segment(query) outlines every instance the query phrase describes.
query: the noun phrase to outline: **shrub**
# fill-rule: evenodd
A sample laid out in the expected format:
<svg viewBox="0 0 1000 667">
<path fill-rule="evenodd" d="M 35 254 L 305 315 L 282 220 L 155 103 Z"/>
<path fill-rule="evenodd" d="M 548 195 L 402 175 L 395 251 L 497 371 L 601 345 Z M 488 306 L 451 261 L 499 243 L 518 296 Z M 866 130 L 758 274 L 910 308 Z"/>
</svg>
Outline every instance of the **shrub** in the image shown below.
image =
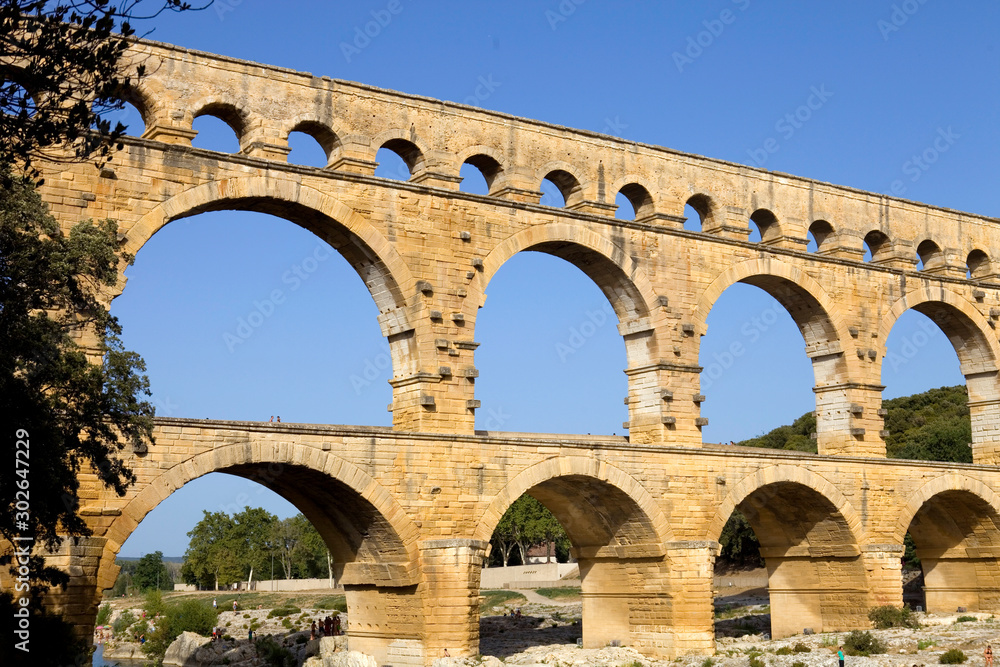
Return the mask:
<svg viewBox="0 0 1000 667">
<path fill-rule="evenodd" d="M 801 642 L 797 642 L 792 648 L 794 653 L 807 653 L 811 652 L 811 648 L 807 645 Z"/>
<path fill-rule="evenodd" d="M 749 667 L 766 667 L 765 661 L 758 655 L 751 655 L 749 658 Z"/>
<path fill-rule="evenodd" d="M 917 642 L 917 650 L 924 650 L 931 647 L 935 645 L 935 640 L 931 639 L 919 639 Z"/>
<path fill-rule="evenodd" d="M 958 623 L 969 622 L 973 622 L 978 621 L 978 618 L 971 616 L 964 615 L 957 618 L 956 621 Z"/>
<path fill-rule="evenodd" d="M 155 631 L 147 637 L 147 641 L 143 646 L 143 651 L 148 655 L 154 658 L 161 659 L 169 646 L 182 632 L 189 631 L 205 636 L 210 634 L 217 621 L 218 612 L 209 605 L 197 600 L 187 600 L 175 607 L 168 608 L 161 619 L 157 622 Z"/>
<path fill-rule="evenodd" d="M 143 608 L 148 618 L 155 618 L 165 612 L 165 606 L 163 600 L 161 591 L 158 589 L 151 589 L 145 596 L 145 600 Z"/>
<path fill-rule="evenodd" d="M 793 652 L 792 648 L 788 646 L 782 646 L 775 651 L 775 655 L 791 655 Z"/>
<path fill-rule="evenodd" d="M 302 613 L 300 608 L 290 605 L 278 607 L 271 610 L 268 615 L 268 618 L 287 616 Z"/>
<path fill-rule="evenodd" d="M 860 632 L 856 630 L 851 632 L 844 638 L 843 645 L 845 651 L 848 655 L 857 656 L 869 656 L 873 654 L 880 654 L 885 653 L 887 649 L 885 643 L 876 637 L 869 631 Z"/>
<path fill-rule="evenodd" d="M 939 663 L 942 664 L 960 664 L 966 662 L 967 658 L 963 651 L 956 649 L 949 649 L 940 656 Z"/>
<path fill-rule="evenodd" d="M 806 667 L 806 663 L 805 663 L 801 661 L 794 661 L 791 666 L 792 667 Z"/>
<path fill-rule="evenodd" d="M 124 610 L 114 622 L 112 626 L 113 633 L 117 637 L 123 637 L 126 630 L 135 622 L 136 618 L 132 613 L 131 610 Z"/>
<path fill-rule="evenodd" d="M 97 615 L 95 625 L 100 626 L 108 625 L 108 623 L 112 614 L 112 609 L 109 603 L 105 603 L 100 606 Z"/>
<path fill-rule="evenodd" d="M 713 667 L 715 663 L 711 657 L 708 657 L 701 663 L 701 667 Z"/>
<path fill-rule="evenodd" d="M 256 642 L 256 648 L 258 656 L 263 658 L 264 662 L 271 667 L 295 667 L 297 662 L 295 656 L 287 649 L 283 647 L 270 637 L 266 637 Z"/>
<path fill-rule="evenodd" d="M 884 605 L 870 609 L 868 617 L 876 629 L 885 629 L 897 627 L 908 628 L 919 628 L 919 623 L 908 606 L 904 606 L 900 608 L 895 607 L 891 605 Z"/>
</svg>

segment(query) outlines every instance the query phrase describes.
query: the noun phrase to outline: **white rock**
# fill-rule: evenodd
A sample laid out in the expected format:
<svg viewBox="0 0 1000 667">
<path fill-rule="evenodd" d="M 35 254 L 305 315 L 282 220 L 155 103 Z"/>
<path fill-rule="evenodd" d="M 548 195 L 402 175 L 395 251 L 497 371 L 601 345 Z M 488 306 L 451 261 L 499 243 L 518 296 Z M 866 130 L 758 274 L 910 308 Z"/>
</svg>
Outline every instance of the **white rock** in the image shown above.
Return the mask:
<svg viewBox="0 0 1000 667">
<path fill-rule="evenodd" d="M 197 662 L 194 658 L 195 652 L 205 644 L 210 642 L 210 638 L 202 636 L 192 632 L 183 632 L 169 646 L 164 656 L 163 663 L 164 667 L 189 667 Z"/>
<path fill-rule="evenodd" d="M 378 663 L 374 657 L 358 651 L 344 651 L 331 654 L 323 654 L 322 663 L 323 667 L 378 667 Z M 324 649 L 323 643 L 321 641 L 321 654 Z M 336 637 L 332 637 L 329 639 L 336 639 Z"/>
</svg>

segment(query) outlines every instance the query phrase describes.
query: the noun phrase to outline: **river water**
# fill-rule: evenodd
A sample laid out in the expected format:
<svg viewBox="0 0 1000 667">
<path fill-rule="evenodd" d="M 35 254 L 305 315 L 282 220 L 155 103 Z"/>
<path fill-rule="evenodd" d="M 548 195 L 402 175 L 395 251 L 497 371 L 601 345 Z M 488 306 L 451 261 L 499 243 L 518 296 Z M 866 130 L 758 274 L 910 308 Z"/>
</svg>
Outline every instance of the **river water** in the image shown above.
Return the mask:
<svg viewBox="0 0 1000 667">
<path fill-rule="evenodd" d="M 117 666 L 124 667 L 142 667 L 145 663 L 142 661 L 122 660 L 106 661 L 103 656 L 104 644 L 98 644 L 93 656 L 92 667 L 113 667 Z"/>
</svg>

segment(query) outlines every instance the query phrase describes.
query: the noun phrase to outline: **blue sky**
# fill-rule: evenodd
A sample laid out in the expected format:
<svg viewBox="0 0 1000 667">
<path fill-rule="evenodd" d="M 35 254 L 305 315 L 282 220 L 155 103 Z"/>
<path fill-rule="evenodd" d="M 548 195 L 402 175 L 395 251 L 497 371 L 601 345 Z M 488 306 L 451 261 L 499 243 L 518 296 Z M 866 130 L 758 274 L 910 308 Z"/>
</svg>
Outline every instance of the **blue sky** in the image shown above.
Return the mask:
<svg viewBox="0 0 1000 667">
<path fill-rule="evenodd" d="M 785 1 L 636 2 L 578 1 L 480 3 L 361 0 L 351 3 L 218 0 L 204 12 L 160 16 L 149 38 L 226 55 L 477 106 L 881 193 L 996 217 L 1000 215 L 997 154 L 1000 147 L 1000 5 L 985 0 L 956 3 L 928 0 L 809 3 Z M 168 224 L 138 255 L 124 293 L 111 307 L 124 326 L 125 344 L 145 357 L 159 414 L 173 416 L 325 423 L 389 425 L 388 349 L 378 330 L 374 305 L 360 279 L 338 255 L 325 253 L 314 236 L 286 221 L 264 215 L 220 212 Z M 601 292 L 576 268 L 543 254 L 517 256 L 494 278 L 476 327 L 480 429 L 622 434 L 625 354 L 613 322 L 591 327 L 608 309 Z M 736 340 L 748 351 L 706 387 L 707 441 L 742 440 L 788 422 L 814 408 L 812 371 L 797 330 L 778 304 L 758 289 L 738 284 L 724 294 L 711 313 L 700 359 L 704 366 Z M 156 550 L 179 556 L 202 509 L 234 511 L 245 504 L 262 505 L 284 517 L 297 510 L 255 484 L 224 475 L 211 475 L 187 485 L 150 514 L 121 550 L 128 557 Z M 887 398 L 963 381 L 949 341 L 912 312 L 902 318 L 887 342 L 891 352 L 907 341 L 921 343 L 899 366 L 882 368 Z M 277 287 L 285 296 L 244 344 L 227 345 L 226 337 Z M 201 118 L 195 145 L 233 152 L 236 139 L 211 118 Z M 942 130 L 957 137 L 928 169 L 914 169 L 911 158 L 928 148 Z M 290 161 L 314 165 L 319 148 L 294 135 Z M 805 121 L 787 119 L 818 90 L 823 100 Z M 579 331 L 594 332 L 571 354 L 560 353 Z M 751 342 L 744 326 L 757 320 L 767 327 Z M 387 158 L 378 175 L 400 175 Z"/>
</svg>

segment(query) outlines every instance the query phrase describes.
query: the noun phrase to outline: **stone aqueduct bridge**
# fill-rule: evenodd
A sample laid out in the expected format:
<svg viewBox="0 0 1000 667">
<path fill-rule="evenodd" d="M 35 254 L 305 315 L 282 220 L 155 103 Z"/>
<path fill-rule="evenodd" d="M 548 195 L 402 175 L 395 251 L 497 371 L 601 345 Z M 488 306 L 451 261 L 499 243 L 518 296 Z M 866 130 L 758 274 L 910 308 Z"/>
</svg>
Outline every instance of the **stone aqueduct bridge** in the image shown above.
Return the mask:
<svg viewBox="0 0 1000 667">
<path fill-rule="evenodd" d="M 447 646 L 453 655 L 478 652 L 478 573 L 492 529 L 511 502 L 527 491 L 551 509 L 567 529 L 584 578 L 584 643 L 597 646 L 613 638 L 661 656 L 713 651 L 711 568 L 722 526 L 735 507 L 746 513 L 762 544 L 768 567 L 774 634 L 864 627 L 871 605 L 901 602 L 900 563 L 904 533 L 912 533 L 925 570 L 928 609 L 998 609 L 1000 537 L 1000 387 L 998 383 L 1000 282 L 990 250 L 1000 247 L 1000 228 L 994 220 L 458 105 L 147 42 L 137 42 L 133 52 L 151 73 L 125 96 L 142 112 L 146 128 L 105 168 L 59 165 L 48 172 L 44 196 L 61 222 L 108 217 L 118 220 L 124 249 L 134 253 L 170 221 L 212 210 L 237 209 L 273 213 L 313 231 L 351 262 L 372 293 L 393 358 L 392 429 L 159 420 L 155 446 L 130 455 L 140 481 L 123 499 L 106 494 L 86 477 L 83 509 L 95 532 L 57 557 L 75 577 L 62 603 L 80 625 L 92 623 L 100 592 L 115 580 L 114 556 L 142 517 L 177 488 L 206 472 L 224 471 L 257 479 L 295 503 L 321 531 L 336 556 L 347 591 L 352 645 L 392 664 L 428 662 Z M 516 253 L 530 250 L 556 255 L 580 268 L 602 289 L 614 309 L 628 355 L 628 439 L 474 432 L 476 324 L 491 277 Z M 708 312 L 721 293 L 738 281 L 772 293 L 798 324 L 815 371 L 818 456 L 702 445 L 698 354 Z M 967 379 L 973 424 L 973 466 L 885 460 L 880 378 L 886 336 L 899 316 L 910 308 L 930 316 L 952 341 Z M 193 118 L 207 114 L 223 118 L 240 138 L 238 154 L 191 148 Z M 287 164 L 289 131 L 312 134 L 330 156 L 325 169 Z M 401 155 L 412 173 L 405 183 L 374 177 L 376 152 L 383 146 Z M 490 187 L 487 196 L 458 191 L 462 164 L 479 167 Z M 539 184 L 546 177 L 563 190 L 565 208 L 540 206 Z M 613 218 L 619 191 L 634 204 L 635 221 Z M 701 232 L 682 229 L 685 204 L 701 213 Z M 750 220 L 761 230 L 761 243 L 748 242 Z M 809 231 L 819 250 L 806 252 Z"/>
</svg>

